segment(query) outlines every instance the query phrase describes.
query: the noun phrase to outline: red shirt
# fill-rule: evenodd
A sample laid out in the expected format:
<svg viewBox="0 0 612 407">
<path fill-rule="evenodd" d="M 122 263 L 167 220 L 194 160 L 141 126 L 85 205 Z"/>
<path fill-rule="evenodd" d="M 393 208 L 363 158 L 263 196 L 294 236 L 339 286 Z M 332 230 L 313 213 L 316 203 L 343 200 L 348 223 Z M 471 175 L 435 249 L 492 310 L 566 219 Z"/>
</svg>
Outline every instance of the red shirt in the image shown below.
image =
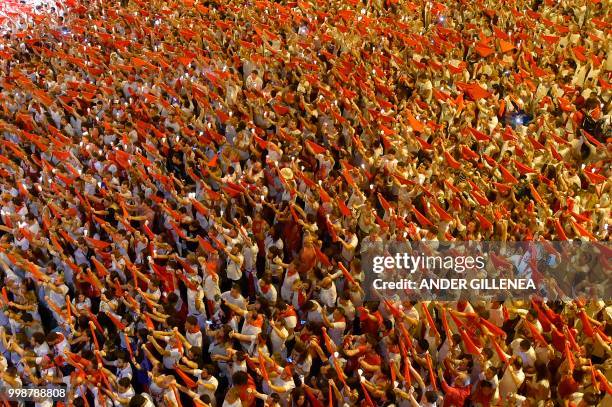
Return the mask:
<svg viewBox="0 0 612 407">
<path fill-rule="evenodd" d="M 477 390 L 474 395 L 472 395 L 471 399 L 473 404 L 479 404 L 483 407 L 490 407 L 494 392 L 491 392 L 491 394 L 487 395 L 482 392 L 483 391 Z"/>
<path fill-rule="evenodd" d="M 568 397 L 579 389 L 579 386 L 572 376 L 564 376 L 559 383 L 558 388 L 558 395 L 564 399 Z"/>
<path fill-rule="evenodd" d="M 369 318 L 369 315 L 365 312 L 361 312 L 359 316 L 360 321 L 361 325 L 363 331 L 371 334 L 376 336 L 379 331 L 380 327 L 383 323 L 383 319 L 379 311 L 374 312 L 376 313 L 371 313 L 376 319 L 375 321 Z"/>
<path fill-rule="evenodd" d="M 462 387 L 452 387 L 447 384 L 445 380 L 442 380 L 442 388 L 445 394 L 444 397 L 444 407 L 463 407 L 466 399 L 470 396 L 470 386 Z"/>
</svg>

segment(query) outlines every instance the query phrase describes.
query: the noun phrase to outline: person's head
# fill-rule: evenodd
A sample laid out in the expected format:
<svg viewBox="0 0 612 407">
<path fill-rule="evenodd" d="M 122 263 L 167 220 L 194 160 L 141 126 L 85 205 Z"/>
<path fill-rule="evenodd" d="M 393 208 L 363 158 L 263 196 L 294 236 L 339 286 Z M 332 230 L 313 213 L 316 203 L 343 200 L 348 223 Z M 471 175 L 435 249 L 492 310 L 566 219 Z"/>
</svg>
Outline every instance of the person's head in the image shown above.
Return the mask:
<svg viewBox="0 0 612 407">
<path fill-rule="evenodd" d="M 490 381 L 486 380 L 482 381 L 481 380 L 480 387 L 482 392 L 487 396 L 488 396 L 492 394 L 494 390 L 493 385 Z"/>
<path fill-rule="evenodd" d="M 61 341 L 61 337 L 58 333 L 54 332 L 50 332 L 47 336 L 46 339 L 47 343 L 52 346 L 55 345 Z"/>
<path fill-rule="evenodd" d="M 469 376 L 463 373 L 460 373 L 458 377 L 456 378 L 456 382 L 457 386 L 466 386 L 469 384 L 470 378 Z"/>
<path fill-rule="evenodd" d="M 179 296 L 174 292 L 170 292 L 172 293 L 168 294 L 167 299 L 168 304 L 174 305 L 178 302 L 179 298 Z"/>
<path fill-rule="evenodd" d="M 259 319 L 259 315 L 257 311 L 255 310 L 250 310 L 248 314 L 248 321 L 250 322 L 254 322 L 258 320 Z"/>
<path fill-rule="evenodd" d="M 439 397 L 437 392 L 430 390 L 429 390 L 425 392 L 425 397 L 427 401 L 427 402 L 432 403 L 438 402 L 437 401 Z"/>
<path fill-rule="evenodd" d="M 124 368 L 128 366 L 129 362 L 128 363 L 129 358 L 128 354 L 125 351 L 121 350 L 117 352 L 117 367 L 122 368 Z"/>
<path fill-rule="evenodd" d="M 35 332 L 32 336 L 32 342 L 34 346 L 38 345 L 42 345 L 45 341 L 45 336 L 43 332 Z"/>
<path fill-rule="evenodd" d="M 291 380 L 293 375 L 291 366 L 289 365 L 288 365 L 284 367 L 281 373 L 281 379 L 282 379 L 286 381 Z"/>
<path fill-rule="evenodd" d="M 538 317 L 537 311 L 533 309 L 529 309 L 527 314 L 526 319 L 531 322 L 535 321 Z"/>
<path fill-rule="evenodd" d="M 240 285 L 236 283 L 234 283 L 231 288 L 230 293 L 233 298 L 239 298 L 241 291 Z"/>
<path fill-rule="evenodd" d="M 518 357 L 514 357 L 516 358 L 513 358 L 512 365 L 516 371 L 522 369 L 523 365 L 522 358 Z"/>
<path fill-rule="evenodd" d="M 583 371 L 576 369 L 572 372 L 572 377 L 577 384 L 578 382 L 579 386 L 583 381 L 585 377 L 585 375 Z"/>
<path fill-rule="evenodd" d="M 192 329 L 198 326 L 198 322 L 196 317 L 194 316 L 188 316 L 186 319 L 185 327 L 188 329 Z"/>
<path fill-rule="evenodd" d="M 484 348 L 482 352 L 482 356 L 487 360 L 491 359 L 493 356 L 493 351 L 489 348 Z"/>
<path fill-rule="evenodd" d="M 118 382 L 118 389 L 120 393 L 124 393 L 125 392 L 129 389 L 131 385 L 131 381 L 129 377 L 122 377 Z"/>
<path fill-rule="evenodd" d="M 211 378 L 215 368 L 214 367 L 213 365 L 208 364 L 204 366 L 203 366 L 201 370 L 201 378 L 204 380 Z"/>
<path fill-rule="evenodd" d="M 188 357 L 193 361 L 199 360 L 201 358 L 202 354 L 202 348 L 198 346 L 192 346 L 188 351 Z"/>
<path fill-rule="evenodd" d="M 429 342 L 425 339 L 421 338 L 423 339 L 419 339 L 417 343 L 417 350 L 422 353 L 428 351 L 429 349 Z"/>
<path fill-rule="evenodd" d="M 171 336 L 169 340 L 168 341 L 169 345 L 173 348 L 179 348 L 180 344 L 180 341 L 175 336 Z"/>
<path fill-rule="evenodd" d="M 491 366 L 485 371 L 485 377 L 487 380 L 491 380 L 497 375 L 498 371 L 497 367 Z"/>
<path fill-rule="evenodd" d="M 248 383 L 248 375 L 245 371 L 240 371 L 235 373 L 232 376 L 232 381 L 235 387 L 243 387 L 247 385 Z"/>
<path fill-rule="evenodd" d="M 135 395 L 130 399 L 128 407 L 144 407 L 147 403 L 147 399 L 142 395 L 140 394 L 136 394 L 138 395 Z"/>
<path fill-rule="evenodd" d="M 291 398 L 292 396 L 293 403 L 294 405 L 299 406 L 305 406 L 306 404 L 306 396 L 304 390 L 301 388 L 296 388 L 292 393 Z"/>
<path fill-rule="evenodd" d="M 317 307 L 317 305 L 315 301 L 309 300 L 304 304 L 303 308 L 306 312 L 310 312 L 315 310 Z"/>
<path fill-rule="evenodd" d="M 524 352 L 528 352 L 531 347 L 531 341 L 530 341 L 527 339 L 523 339 L 520 343 L 520 349 Z"/>
</svg>

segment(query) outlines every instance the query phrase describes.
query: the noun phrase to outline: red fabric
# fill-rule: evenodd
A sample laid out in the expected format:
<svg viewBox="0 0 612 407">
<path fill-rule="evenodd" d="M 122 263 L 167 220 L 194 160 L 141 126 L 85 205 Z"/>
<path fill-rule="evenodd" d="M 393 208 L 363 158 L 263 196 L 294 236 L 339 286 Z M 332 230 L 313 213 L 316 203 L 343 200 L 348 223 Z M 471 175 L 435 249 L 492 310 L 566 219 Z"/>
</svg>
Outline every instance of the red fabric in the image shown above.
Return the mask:
<svg viewBox="0 0 612 407">
<path fill-rule="evenodd" d="M 450 386 L 442 379 L 442 389 L 444 392 L 444 407 L 461 407 L 465 405 L 465 402 L 470 395 L 470 386 L 462 387 L 454 387 Z"/>
<path fill-rule="evenodd" d="M 375 321 L 371 320 L 365 312 L 360 312 L 359 319 L 361 323 L 361 327 L 364 332 L 369 333 L 375 336 L 379 331 L 380 326 L 383 324 L 383 319 L 379 311 L 374 312 L 376 313 L 371 313 L 376 319 Z"/>
</svg>

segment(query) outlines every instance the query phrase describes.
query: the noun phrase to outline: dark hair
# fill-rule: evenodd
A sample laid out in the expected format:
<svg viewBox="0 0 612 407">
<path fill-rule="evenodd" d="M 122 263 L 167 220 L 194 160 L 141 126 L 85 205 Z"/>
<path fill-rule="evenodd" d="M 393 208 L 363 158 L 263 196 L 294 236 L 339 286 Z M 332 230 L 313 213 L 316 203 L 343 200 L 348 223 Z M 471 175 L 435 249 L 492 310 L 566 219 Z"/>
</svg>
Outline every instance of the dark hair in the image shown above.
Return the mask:
<svg viewBox="0 0 612 407">
<path fill-rule="evenodd" d="M 429 342 L 425 339 L 419 339 L 418 342 L 419 347 L 423 349 L 425 351 L 429 350 Z"/>
<path fill-rule="evenodd" d="M 141 407 L 145 405 L 147 401 L 147 399 L 143 396 L 141 394 L 137 394 L 131 398 L 128 406 L 131 407 Z"/>
<path fill-rule="evenodd" d="M 128 361 L 129 356 L 127 352 L 123 350 L 119 350 L 116 354 L 117 358 L 118 359 L 125 362 L 126 361 Z"/>
<path fill-rule="evenodd" d="M 437 401 L 439 397 L 437 392 L 429 390 L 425 392 L 425 397 L 428 402 L 432 403 Z"/>
<path fill-rule="evenodd" d="M 34 340 L 37 344 L 42 344 L 45 340 L 45 334 L 42 332 L 35 332 L 32 336 Z"/>
<path fill-rule="evenodd" d="M 125 387 L 129 387 L 131 383 L 131 379 L 128 377 L 122 377 L 118 382 L 119 386 Z"/>
<path fill-rule="evenodd" d="M 240 371 L 235 373 L 234 373 L 232 377 L 232 382 L 237 386 L 242 386 L 247 384 L 248 382 L 248 375 L 246 372 Z"/>
</svg>

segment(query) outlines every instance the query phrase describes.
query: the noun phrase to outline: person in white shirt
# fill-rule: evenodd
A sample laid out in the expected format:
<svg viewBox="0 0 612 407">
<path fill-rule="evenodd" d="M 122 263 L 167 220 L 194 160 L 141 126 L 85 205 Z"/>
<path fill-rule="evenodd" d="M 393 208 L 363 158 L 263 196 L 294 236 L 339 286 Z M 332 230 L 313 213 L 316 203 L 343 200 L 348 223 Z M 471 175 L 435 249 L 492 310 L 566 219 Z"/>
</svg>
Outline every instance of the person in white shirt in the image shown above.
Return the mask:
<svg viewBox="0 0 612 407">
<path fill-rule="evenodd" d="M 516 393 L 525 380 L 525 374 L 522 368 L 523 366 L 521 356 L 514 356 L 511 362 L 506 369 L 502 378 L 499 383 L 499 395 L 502 400 L 506 400 L 510 396 Z"/>
<path fill-rule="evenodd" d="M 40 332 L 35 332 L 30 341 L 36 356 L 40 357 L 45 356 L 50 352 L 50 348 L 46 342 L 44 333 Z"/>
<path fill-rule="evenodd" d="M 517 338 L 511 343 L 511 347 L 514 355 L 517 355 L 521 357 L 523 365 L 526 368 L 535 366 L 534 365 L 537 357 L 534 349 L 532 348 L 531 343 L 528 339 Z"/>
<path fill-rule="evenodd" d="M 489 316 L 488 320 L 496 326 L 500 327 L 503 325 L 504 321 L 503 303 L 499 301 L 493 301 L 489 309 Z"/>
<path fill-rule="evenodd" d="M 215 370 L 212 365 L 206 365 L 200 369 L 196 368 L 192 369 L 179 365 L 180 369 L 194 376 L 199 378 L 197 381 L 197 395 L 202 396 L 207 396 L 210 401 L 210 405 L 214 407 L 216 404 L 215 392 L 216 392 L 218 385 L 218 379 L 212 374 Z"/>
<path fill-rule="evenodd" d="M 257 313 L 257 311 L 245 311 L 246 320 L 243 325 L 240 333 L 236 332 L 232 332 L 229 336 L 235 339 L 238 339 L 245 350 L 250 353 L 256 343 L 258 335 L 261 333 L 263 324 L 263 315 Z"/>
<path fill-rule="evenodd" d="M 219 298 L 221 298 L 221 290 L 219 284 L 219 275 L 216 273 L 206 271 L 204 278 L 204 291 L 205 297 L 207 301 L 207 309 L 209 317 L 214 313 L 215 309 L 218 305 Z"/>
<path fill-rule="evenodd" d="M 249 90 L 254 90 L 261 91 L 261 90 L 263 86 L 263 81 L 259 75 L 258 71 L 257 70 L 253 70 L 247 77 L 245 81 L 246 88 Z"/>
<path fill-rule="evenodd" d="M 193 347 L 198 347 L 203 348 L 203 337 L 197 318 L 193 316 L 188 316 L 186 320 L 185 327 L 186 332 L 185 337 L 188 343 Z"/>
<path fill-rule="evenodd" d="M 245 271 L 250 272 L 255 270 L 257 257 L 259 250 L 257 243 L 249 238 L 247 239 L 244 246 L 242 252 L 244 260 L 244 267 Z"/>
<path fill-rule="evenodd" d="M 338 346 L 342 344 L 344 332 L 346 328 L 346 321 L 343 310 L 342 308 L 337 307 L 333 311 L 328 317 L 326 308 L 322 314 L 323 321 L 326 327 L 329 328 L 329 335 L 333 342 Z"/>
<path fill-rule="evenodd" d="M 116 393 L 110 392 L 108 390 L 104 389 L 107 395 L 113 399 L 115 407 L 127 407 L 130 403 L 131 399 L 135 396 L 135 392 L 132 386 L 131 387 L 130 379 L 126 377 L 119 379 Z"/>
<path fill-rule="evenodd" d="M 210 400 L 210 404 L 214 407 L 216 404 L 215 392 L 216 392 L 218 385 L 218 381 L 216 377 L 211 373 L 215 371 L 212 365 L 207 365 L 195 372 L 197 376 L 199 372 L 200 377 L 197 382 L 197 390 L 198 394 L 208 396 Z"/>
<path fill-rule="evenodd" d="M 292 372 L 290 366 L 287 366 L 283 369 L 281 375 L 274 371 L 269 372 L 269 379 L 264 387 L 264 391 L 266 394 L 266 385 L 270 394 L 273 392 L 277 393 L 280 397 L 280 401 L 282 406 L 288 406 L 289 400 L 291 395 L 291 391 L 295 388 L 295 383 L 292 376 Z"/>
<path fill-rule="evenodd" d="M 172 370 L 181 358 L 182 356 L 179 346 L 180 346 L 179 341 L 174 335 L 166 337 L 162 337 L 162 339 L 167 340 L 167 344 L 165 348 L 163 348 L 157 343 L 155 333 L 147 337 L 149 341 L 155 348 L 163 357 L 163 364 L 166 369 Z"/>
<path fill-rule="evenodd" d="M 142 394 L 134 395 L 131 399 L 129 405 L 133 407 L 154 407 L 155 405 L 153 400 L 151 396 L 147 393 L 140 393 Z"/>
<path fill-rule="evenodd" d="M 237 389 L 230 389 L 226 395 L 222 407 L 243 407 L 243 405 L 238 393 Z"/>
<path fill-rule="evenodd" d="M 240 280 L 243 274 L 242 269 L 244 261 L 244 257 L 242 253 L 241 254 L 242 246 L 239 244 L 235 244 L 230 251 L 226 247 L 224 252 L 228 255 L 227 261 L 226 274 L 229 279 L 235 282 Z"/>
<path fill-rule="evenodd" d="M 277 300 L 277 291 L 274 285 L 272 284 L 270 276 L 266 275 L 259 282 L 258 287 L 259 291 L 259 295 L 264 298 L 266 302 L 270 304 L 275 304 Z"/>
<path fill-rule="evenodd" d="M 358 245 L 359 240 L 357 236 L 352 229 L 346 229 L 346 235 L 345 240 L 339 239 L 339 241 L 342 245 L 342 256 L 344 260 L 348 263 L 353 259 L 357 245 Z"/>
<path fill-rule="evenodd" d="M 246 311 L 247 301 L 241 294 L 241 287 L 237 284 L 233 284 L 230 290 L 222 293 L 220 299 L 227 303 L 238 307 Z"/>
<path fill-rule="evenodd" d="M 287 349 L 285 343 L 289 335 L 289 332 L 285 326 L 284 319 L 280 319 L 276 320 L 271 320 L 270 323 L 271 330 L 270 334 L 270 338 L 272 345 L 272 353 L 281 355 L 281 357 L 286 358 L 287 354 Z"/>
<path fill-rule="evenodd" d="M 108 361 L 105 359 L 103 359 L 104 364 L 110 366 L 115 366 L 117 370 L 115 375 L 118 379 L 127 378 L 131 380 L 133 376 L 133 372 L 132 367 L 129 361 L 129 357 L 126 351 L 121 350 L 117 354 L 117 359 L 113 361 Z M 105 352 L 101 350 L 100 354 L 105 357 Z"/>
<path fill-rule="evenodd" d="M 322 304 L 328 307 L 334 307 L 336 303 L 337 297 L 337 292 L 336 287 L 331 277 L 324 277 L 320 284 L 320 288 L 318 298 Z"/>
</svg>

